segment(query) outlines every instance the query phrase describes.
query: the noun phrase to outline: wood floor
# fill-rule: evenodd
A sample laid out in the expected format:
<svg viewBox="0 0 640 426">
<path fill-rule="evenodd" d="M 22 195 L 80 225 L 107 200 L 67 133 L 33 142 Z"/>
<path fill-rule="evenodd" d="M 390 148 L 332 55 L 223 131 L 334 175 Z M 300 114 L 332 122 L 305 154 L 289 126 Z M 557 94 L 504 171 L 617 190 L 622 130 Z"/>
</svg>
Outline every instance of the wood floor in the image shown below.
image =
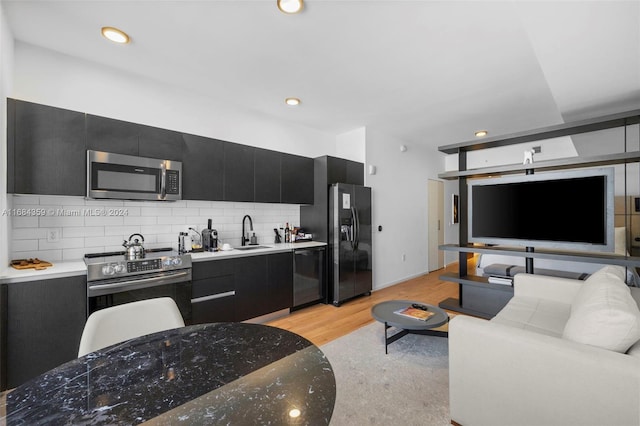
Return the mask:
<svg viewBox="0 0 640 426">
<path fill-rule="evenodd" d="M 304 337 L 318 346 L 340 337 L 374 321 L 370 312 L 372 306 L 382 301 L 396 299 L 403 299 L 420 301 L 437 306 L 439 302 L 450 297 L 458 298 L 458 284 L 439 280 L 438 276 L 445 271 L 457 271 L 457 262 L 443 269 L 391 286 L 372 292 L 371 296 L 363 296 L 344 303 L 339 308 L 332 305 L 319 304 L 296 311 L 287 316 L 267 322 L 267 324 L 294 332 Z"/>
</svg>

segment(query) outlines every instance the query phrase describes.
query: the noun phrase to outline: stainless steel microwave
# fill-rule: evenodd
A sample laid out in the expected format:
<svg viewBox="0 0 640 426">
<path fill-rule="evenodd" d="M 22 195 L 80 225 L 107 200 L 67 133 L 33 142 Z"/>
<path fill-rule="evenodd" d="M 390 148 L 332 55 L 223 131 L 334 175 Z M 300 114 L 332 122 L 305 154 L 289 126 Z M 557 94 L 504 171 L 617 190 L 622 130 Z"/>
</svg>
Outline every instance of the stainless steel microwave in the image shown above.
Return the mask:
<svg viewBox="0 0 640 426">
<path fill-rule="evenodd" d="M 99 199 L 155 200 L 160 201 L 170 201 L 182 199 L 182 162 L 150 158 L 87 150 L 87 197 Z"/>
</svg>

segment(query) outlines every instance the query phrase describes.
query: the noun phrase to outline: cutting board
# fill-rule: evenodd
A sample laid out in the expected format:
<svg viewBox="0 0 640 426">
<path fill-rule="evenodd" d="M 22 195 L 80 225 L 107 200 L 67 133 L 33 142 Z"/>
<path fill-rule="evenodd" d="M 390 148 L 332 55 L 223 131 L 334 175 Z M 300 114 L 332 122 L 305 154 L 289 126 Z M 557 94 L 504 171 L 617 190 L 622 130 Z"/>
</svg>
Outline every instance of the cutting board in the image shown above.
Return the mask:
<svg viewBox="0 0 640 426">
<path fill-rule="evenodd" d="M 49 262 L 41 260 L 37 258 L 31 258 L 29 259 L 23 259 L 11 260 L 11 266 L 16 269 L 23 270 L 32 268 L 36 270 L 42 270 L 47 268 L 53 266 L 53 264 Z"/>
</svg>

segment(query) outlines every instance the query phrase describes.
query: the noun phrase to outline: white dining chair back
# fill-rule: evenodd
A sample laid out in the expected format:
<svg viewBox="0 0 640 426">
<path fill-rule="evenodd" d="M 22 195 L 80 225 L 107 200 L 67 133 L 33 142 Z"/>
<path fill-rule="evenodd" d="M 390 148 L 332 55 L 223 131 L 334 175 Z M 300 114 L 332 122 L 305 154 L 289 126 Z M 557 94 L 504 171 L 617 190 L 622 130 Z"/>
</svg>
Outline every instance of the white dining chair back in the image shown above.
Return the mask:
<svg viewBox="0 0 640 426">
<path fill-rule="evenodd" d="M 174 300 L 169 297 L 160 297 L 118 305 L 93 312 L 88 318 L 83 331 L 79 347 L 78 357 L 108 346 L 134 338 L 157 332 L 185 326 L 183 318 Z"/>
</svg>

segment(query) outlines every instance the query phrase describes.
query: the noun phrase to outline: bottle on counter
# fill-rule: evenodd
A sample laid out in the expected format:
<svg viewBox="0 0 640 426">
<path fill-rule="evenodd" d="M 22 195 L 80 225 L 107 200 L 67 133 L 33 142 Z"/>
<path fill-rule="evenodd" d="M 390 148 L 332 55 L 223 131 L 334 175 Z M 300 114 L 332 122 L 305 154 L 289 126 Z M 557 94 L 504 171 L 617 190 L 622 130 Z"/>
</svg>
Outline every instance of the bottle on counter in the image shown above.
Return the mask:
<svg viewBox="0 0 640 426">
<path fill-rule="evenodd" d="M 290 243 L 291 241 L 291 235 L 288 222 L 287 222 L 285 226 L 284 234 L 285 236 L 285 243 Z"/>
<path fill-rule="evenodd" d="M 179 254 L 183 254 L 184 252 L 184 243 L 183 232 L 179 232 L 178 243 L 178 252 Z"/>
<path fill-rule="evenodd" d="M 192 250 L 192 241 L 191 237 L 188 232 L 181 232 L 179 233 L 178 244 L 178 252 L 181 254 L 185 253 L 193 251 Z"/>
</svg>

